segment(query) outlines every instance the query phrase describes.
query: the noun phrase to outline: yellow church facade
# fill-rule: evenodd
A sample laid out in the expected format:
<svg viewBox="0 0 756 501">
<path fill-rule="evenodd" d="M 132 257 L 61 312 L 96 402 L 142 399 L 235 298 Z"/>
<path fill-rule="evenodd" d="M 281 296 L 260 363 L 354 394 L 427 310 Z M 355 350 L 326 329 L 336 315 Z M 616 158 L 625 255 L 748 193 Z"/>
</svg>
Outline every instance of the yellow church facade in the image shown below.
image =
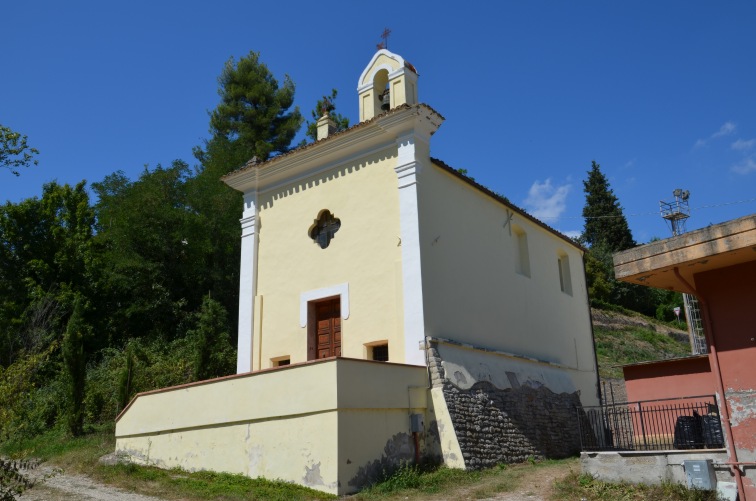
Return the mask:
<svg viewBox="0 0 756 501">
<path fill-rule="evenodd" d="M 327 115 L 319 123 L 319 141 L 260 163 L 252 162 L 223 178 L 228 185 L 244 193 L 237 375 L 138 395 L 117 419 L 116 450 L 134 461 L 166 467 L 215 470 L 288 480 L 339 495 L 357 490 L 401 462 L 436 460 L 453 467 L 474 468 L 535 456 L 560 457 L 574 452 L 577 433 L 576 413 L 581 405 L 597 404 L 597 375 L 581 247 L 430 155 L 431 137 L 445 119 L 431 107 L 418 103 L 417 70 L 398 55 L 380 49 L 357 80 L 361 122 L 346 131 L 331 133 Z"/>
</svg>

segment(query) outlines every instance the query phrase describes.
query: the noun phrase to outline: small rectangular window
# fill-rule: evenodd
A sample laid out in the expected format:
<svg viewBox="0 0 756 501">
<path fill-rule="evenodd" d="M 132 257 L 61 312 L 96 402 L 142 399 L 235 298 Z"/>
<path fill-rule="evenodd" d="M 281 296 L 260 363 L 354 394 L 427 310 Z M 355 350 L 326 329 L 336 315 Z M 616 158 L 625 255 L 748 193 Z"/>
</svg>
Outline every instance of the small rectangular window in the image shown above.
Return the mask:
<svg viewBox="0 0 756 501">
<path fill-rule="evenodd" d="M 278 357 L 271 359 L 271 366 L 274 367 L 278 367 L 287 366 L 291 364 L 289 355 L 284 357 Z"/>
<path fill-rule="evenodd" d="M 384 340 L 385 341 L 377 341 L 370 343 L 365 344 L 365 358 L 368 360 L 381 361 L 385 362 L 389 361 L 389 355 L 388 342 Z"/>
<path fill-rule="evenodd" d="M 373 360 L 377 361 L 381 361 L 385 362 L 389 360 L 388 344 L 378 345 L 373 347 Z"/>
</svg>

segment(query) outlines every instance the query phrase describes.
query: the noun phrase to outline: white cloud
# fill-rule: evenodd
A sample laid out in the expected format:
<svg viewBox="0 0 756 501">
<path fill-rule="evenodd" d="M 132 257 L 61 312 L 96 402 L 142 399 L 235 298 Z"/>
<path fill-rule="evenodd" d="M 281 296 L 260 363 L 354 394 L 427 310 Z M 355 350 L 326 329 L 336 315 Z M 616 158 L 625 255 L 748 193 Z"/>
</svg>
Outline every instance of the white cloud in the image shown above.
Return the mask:
<svg viewBox="0 0 756 501">
<path fill-rule="evenodd" d="M 736 164 L 731 167 L 731 171 L 732 171 L 738 174 L 748 174 L 752 172 L 756 172 L 756 156 L 751 156 L 744 159 L 740 162 Z"/>
<path fill-rule="evenodd" d="M 731 144 L 731 149 L 735 150 L 744 151 L 750 150 L 752 148 L 756 145 L 756 139 L 752 139 L 748 140 L 739 139 Z"/>
<path fill-rule="evenodd" d="M 711 138 L 714 138 L 728 135 L 732 133 L 736 130 L 736 125 L 732 122 L 728 121 L 722 125 L 718 131 L 712 134 Z"/>
<path fill-rule="evenodd" d="M 561 231 L 561 233 L 570 238 L 571 238 L 575 239 L 580 237 L 582 233 L 581 231 L 577 230 L 569 230 L 565 231 Z"/>
<path fill-rule="evenodd" d="M 524 202 L 524 204 L 530 214 L 539 219 L 556 219 L 566 210 L 566 198 L 571 188 L 571 184 L 567 184 L 560 186 L 554 186 L 550 178 L 541 183 L 537 180 L 533 183 L 529 190 L 528 195 Z"/>
<path fill-rule="evenodd" d="M 737 125 L 733 122 L 727 121 L 715 132 L 705 139 L 698 139 L 694 145 L 694 148 L 698 148 L 704 146 L 710 141 L 714 139 L 732 134 L 737 129 Z"/>
</svg>

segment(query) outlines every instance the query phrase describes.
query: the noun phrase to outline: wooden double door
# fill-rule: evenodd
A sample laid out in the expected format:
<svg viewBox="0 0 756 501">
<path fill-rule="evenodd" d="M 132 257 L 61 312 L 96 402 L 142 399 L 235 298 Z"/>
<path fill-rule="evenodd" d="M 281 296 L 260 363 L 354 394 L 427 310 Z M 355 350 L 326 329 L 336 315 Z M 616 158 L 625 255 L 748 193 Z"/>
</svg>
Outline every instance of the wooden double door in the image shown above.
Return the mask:
<svg viewBox="0 0 756 501">
<path fill-rule="evenodd" d="M 314 335 L 309 336 L 309 347 L 310 357 L 314 354 L 317 359 L 332 357 L 337 356 L 341 356 L 341 323 L 340 298 L 337 297 L 316 302 L 312 306 L 312 310 L 314 318 Z"/>
</svg>

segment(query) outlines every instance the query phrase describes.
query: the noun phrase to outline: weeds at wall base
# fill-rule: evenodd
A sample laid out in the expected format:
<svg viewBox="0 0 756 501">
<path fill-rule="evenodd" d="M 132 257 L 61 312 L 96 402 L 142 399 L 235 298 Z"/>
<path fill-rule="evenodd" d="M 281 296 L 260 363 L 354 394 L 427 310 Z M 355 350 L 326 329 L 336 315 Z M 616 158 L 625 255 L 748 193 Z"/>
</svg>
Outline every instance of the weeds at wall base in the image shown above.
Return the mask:
<svg viewBox="0 0 756 501">
<path fill-rule="evenodd" d="M 663 483 L 659 485 L 632 484 L 624 482 L 618 483 L 603 482 L 588 474 L 582 474 L 572 471 L 564 478 L 555 482 L 554 487 L 554 499 L 578 499 L 588 501 L 615 501 L 619 499 L 630 501 L 656 500 L 675 501 L 718 501 L 716 491 L 694 489 L 690 489 L 681 484 L 673 483 Z"/>
</svg>

